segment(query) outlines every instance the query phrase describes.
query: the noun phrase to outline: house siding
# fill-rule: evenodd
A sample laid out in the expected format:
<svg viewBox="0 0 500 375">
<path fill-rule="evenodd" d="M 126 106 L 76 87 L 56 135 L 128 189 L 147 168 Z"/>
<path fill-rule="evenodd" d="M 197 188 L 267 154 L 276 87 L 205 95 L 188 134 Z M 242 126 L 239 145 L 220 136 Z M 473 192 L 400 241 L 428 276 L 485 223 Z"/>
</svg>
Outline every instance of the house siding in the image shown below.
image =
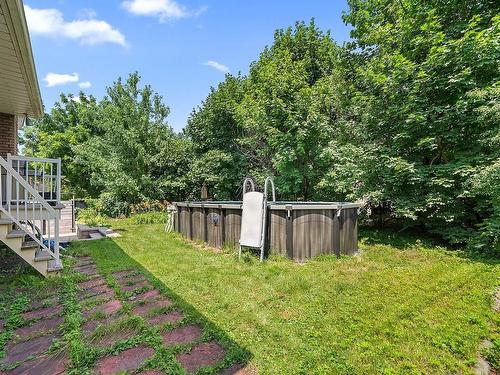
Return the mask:
<svg viewBox="0 0 500 375">
<path fill-rule="evenodd" d="M 8 153 L 17 154 L 17 127 L 15 121 L 15 116 L 10 114 L 0 113 L 0 156 L 5 158 Z"/>
</svg>

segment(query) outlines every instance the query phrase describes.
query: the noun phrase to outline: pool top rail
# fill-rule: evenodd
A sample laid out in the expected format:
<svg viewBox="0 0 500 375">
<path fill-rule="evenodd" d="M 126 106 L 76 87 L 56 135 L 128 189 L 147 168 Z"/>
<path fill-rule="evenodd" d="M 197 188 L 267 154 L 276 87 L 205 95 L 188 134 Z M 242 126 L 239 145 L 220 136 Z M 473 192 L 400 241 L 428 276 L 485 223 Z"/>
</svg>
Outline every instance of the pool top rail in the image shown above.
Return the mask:
<svg viewBox="0 0 500 375">
<path fill-rule="evenodd" d="M 321 201 L 313 202 L 287 201 L 276 201 L 274 202 L 268 202 L 268 208 L 274 210 L 305 210 L 303 209 L 311 210 L 318 209 L 320 210 L 329 209 L 360 208 L 362 204 L 347 202 L 325 202 Z M 238 209 L 242 208 L 242 201 L 186 201 L 184 202 L 173 202 L 174 205 L 180 207 L 207 208 L 217 208 Z"/>
</svg>

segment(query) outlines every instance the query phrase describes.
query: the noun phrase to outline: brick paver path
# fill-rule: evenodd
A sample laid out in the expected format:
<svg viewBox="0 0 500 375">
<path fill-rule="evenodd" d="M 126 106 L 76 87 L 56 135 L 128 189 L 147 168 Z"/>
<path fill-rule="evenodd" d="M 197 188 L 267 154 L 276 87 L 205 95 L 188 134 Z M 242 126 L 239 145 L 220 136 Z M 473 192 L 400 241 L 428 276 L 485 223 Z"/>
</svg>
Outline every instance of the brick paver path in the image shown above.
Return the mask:
<svg viewBox="0 0 500 375">
<path fill-rule="evenodd" d="M 176 365 L 188 373 L 194 373 L 206 366 L 220 366 L 227 353 L 217 341 L 203 339 L 204 326 L 198 323 L 194 324 L 187 321 L 181 308 L 150 283 L 146 276 L 135 270 L 123 270 L 104 277 L 90 257 L 79 257 L 72 270 L 81 275 L 76 291 L 75 299 L 80 309 L 81 322 L 80 327 L 82 342 L 97 354 L 88 366 L 88 371 L 93 374 L 109 374 L 124 373 L 154 375 L 173 372 L 171 365 L 165 373 L 161 368 L 154 368 L 161 362 L 160 357 L 168 352 L 172 361 L 178 361 Z M 59 296 L 54 293 L 43 298 L 31 301 L 21 314 L 23 322 L 10 332 L 10 339 L 4 347 L 4 356 L 0 358 L 0 375 L 26 374 L 41 375 L 58 375 L 75 368 L 71 361 L 69 346 L 65 341 L 63 329 L 66 317 Z M 232 364 L 219 372 L 226 375 L 246 373 L 242 365 Z M 6 329 L 6 320 L 0 320 L 0 332 Z M 149 330 L 149 336 L 144 334 L 144 330 Z"/>
</svg>

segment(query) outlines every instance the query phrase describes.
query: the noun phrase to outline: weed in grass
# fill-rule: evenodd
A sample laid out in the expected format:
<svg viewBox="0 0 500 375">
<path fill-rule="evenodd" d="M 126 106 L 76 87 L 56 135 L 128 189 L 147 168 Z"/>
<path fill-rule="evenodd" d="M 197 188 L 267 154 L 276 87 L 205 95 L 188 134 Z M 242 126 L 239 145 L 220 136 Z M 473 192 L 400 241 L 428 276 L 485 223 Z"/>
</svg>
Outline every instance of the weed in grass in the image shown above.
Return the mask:
<svg viewBox="0 0 500 375">
<path fill-rule="evenodd" d="M 8 316 L 4 324 L 3 330 L 0 334 L 0 361 L 5 355 L 5 347 L 11 338 L 14 330 L 22 325 L 24 321 L 21 314 L 24 310 L 28 302 L 28 298 L 24 295 L 21 295 L 16 297 L 13 301 L 9 303 Z"/>
<path fill-rule="evenodd" d="M 493 369 L 498 370 L 500 370 L 500 340 L 496 339 L 491 342 L 491 345 L 490 345 L 482 350 L 482 354 L 489 363 Z"/>
</svg>

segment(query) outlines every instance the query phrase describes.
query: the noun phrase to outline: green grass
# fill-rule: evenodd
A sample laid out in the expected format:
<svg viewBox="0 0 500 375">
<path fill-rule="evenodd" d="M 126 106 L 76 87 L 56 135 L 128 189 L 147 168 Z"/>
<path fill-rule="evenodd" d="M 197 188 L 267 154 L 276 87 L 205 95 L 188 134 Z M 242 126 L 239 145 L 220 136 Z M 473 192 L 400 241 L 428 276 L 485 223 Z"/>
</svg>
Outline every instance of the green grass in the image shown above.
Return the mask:
<svg viewBox="0 0 500 375">
<path fill-rule="evenodd" d="M 489 338 L 497 343 L 499 318 L 491 309 L 492 295 L 499 282 L 500 269 L 497 261 L 466 257 L 463 253 L 449 251 L 412 238 L 372 232 L 365 232 L 360 256 L 340 258 L 324 257 L 302 264 L 275 257 L 261 264 L 253 256 L 239 262 L 233 253 L 220 253 L 189 244 L 177 235 L 163 233 L 163 225 L 135 225 L 125 221 L 114 221 L 114 227 L 121 230 L 121 238 L 76 243 L 72 250 L 93 256 L 103 274 L 139 264 L 162 284 L 172 296 L 211 323 L 215 332 L 223 332 L 233 344 L 250 353 L 249 364 L 262 374 L 277 373 L 372 374 L 471 373 L 482 339 Z"/>
<path fill-rule="evenodd" d="M 491 297 L 500 277 L 498 261 L 469 257 L 464 253 L 447 251 L 427 240 L 386 232 L 362 231 L 361 256 L 343 258 L 323 257 L 302 265 L 276 256 L 261 265 L 254 256 L 246 256 L 241 263 L 229 249 L 217 253 L 198 245 L 192 246 L 175 234 L 164 234 L 162 225 L 136 225 L 130 220 L 118 220 L 113 225 L 123 234 L 121 238 L 75 243 L 70 251 L 91 255 L 112 288 L 115 284 L 110 272 L 132 267 L 144 272 L 158 288 L 163 290 L 186 314 L 182 324 L 200 323 L 204 328 L 203 340 L 216 339 L 227 349 L 225 364 L 199 372 L 207 375 L 233 362 L 246 361 L 260 373 L 390 374 L 413 373 L 470 373 L 476 361 L 481 341 L 487 337 L 494 343 L 482 353 L 494 366 L 499 367 L 499 316 L 491 310 Z M 51 290 L 58 290 L 64 307 L 65 322 L 62 341 L 53 345 L 49 351 L 68 350 L 71 358 L 70 373 L 79 374 L 90 373 L 98 358 L 143 343 L 148 343 L 158 351 L 148 366 L 166 369 L 171 373 L 182 373 L 174 359 L 176 353 L 190 349 L 186 346 L 169 349 L 162 348 L 160 335 L 139 318 L 130 318 L 115 326 L 101 327 L 91 341 L 83 339 L 80 331 L 82 306 L 75 301 L 75 282 L 83 279 L 66 268 L 63 277 L 50 280 L 41 279 L 31 269 L 10 263 L 12 259 L 3 249 L 0 254 L 8 272 L 0 275 L 0 319 L 4 319 L 6 327 L 0 334 L 0 359 L 13 330 L 23 324 L 20 314 L 28 302 L 43 298 Z M 121 329 L 123 324 L 139 334 L 106 350 L 95 348 L 93 342 L 106 332 Z M 126 310 L 130 310 L 126 296 L 119 293 Z"/>
</svg>

